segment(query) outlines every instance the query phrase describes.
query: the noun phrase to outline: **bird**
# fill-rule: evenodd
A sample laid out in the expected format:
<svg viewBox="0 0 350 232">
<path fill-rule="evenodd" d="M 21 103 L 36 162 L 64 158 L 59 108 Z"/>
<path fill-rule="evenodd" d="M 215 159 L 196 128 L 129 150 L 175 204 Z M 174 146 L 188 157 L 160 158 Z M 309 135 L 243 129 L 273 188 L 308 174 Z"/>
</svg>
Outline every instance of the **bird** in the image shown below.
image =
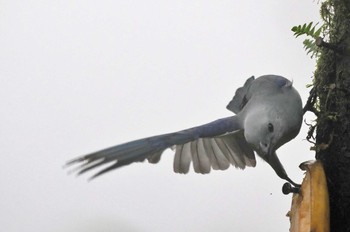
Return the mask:
<svg viewBox="0 0 350 232">
<path fill-rule="evenodd" d="M 301 127 L 303 115 L 302 101 L 298 92 L 293 86 L 291 81 L 279 75 L 264 75 L 257 78 L 253 76 L 247 79 L 243 86 L 237 89 L 234 96 L 226 108 L 235 115 L 218 119 L 206 124 L 175 132 L 143 138 L 107 148 L 86 155 L 80 156 L 67 162 L 66 166 L 78 165 L 74 170 L 79 175 L 106 164 L 111 164 L 94 174 L 91 179 L 95 178 L 107 172 L 133 163 L 147 160 L 151 163 L 158 163 L 164 150 L 170 148 L 175 151 L 173 167 L 175 173 L 188 173 L 192 162 L 194 171 L 198 173 L 206 174 L 212 170 L 226 170 L 231 165 L 240 169 L 256 166 L 255 153 L 269 164 L 280 178 L 287 181 L 296 187 L 301 186 L 289 178 L 276 153 L 277 149 L 297 136 Z"/>
</svg>

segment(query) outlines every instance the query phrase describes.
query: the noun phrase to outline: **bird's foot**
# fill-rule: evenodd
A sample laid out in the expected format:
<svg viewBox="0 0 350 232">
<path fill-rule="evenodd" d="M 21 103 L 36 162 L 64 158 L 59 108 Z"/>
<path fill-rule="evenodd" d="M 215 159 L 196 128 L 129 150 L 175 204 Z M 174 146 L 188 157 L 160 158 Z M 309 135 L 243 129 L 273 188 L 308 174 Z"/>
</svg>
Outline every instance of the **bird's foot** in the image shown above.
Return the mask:
<svg viewBox="0 0 350 232">
<path fill-rule="evenodd" d="M 300 187 L 302 186 L 294 183 L 292 183 L 294 186 L 294 188 L 291 184 L 291 183 L 288 183 L 288 182 L 284 184 L 282 188 L 282 190 L 283 194 L 288 195 L 286 194 L 295 193 L 299 193 L 300 191 Z"/>
</svg>

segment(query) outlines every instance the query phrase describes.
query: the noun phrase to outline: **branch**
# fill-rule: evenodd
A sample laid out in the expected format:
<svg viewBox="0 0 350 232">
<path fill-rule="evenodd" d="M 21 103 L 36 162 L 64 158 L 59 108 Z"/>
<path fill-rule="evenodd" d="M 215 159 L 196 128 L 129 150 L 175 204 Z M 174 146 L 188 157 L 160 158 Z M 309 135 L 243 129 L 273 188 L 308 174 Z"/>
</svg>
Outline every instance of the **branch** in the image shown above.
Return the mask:
<svg viewBox="0 0 350 232">
<path fill-rule="evenodd" d="M 316 101 L 317 97 L 315 89 L 315 87 L 314 87 L 310 90 L 310 94 L 306 103 L 303 109 L 303 114 L 304 114 L 308 111 L 313 112 L 317 117 L 319 114 L 317 110 L 314 106 L 314 105 Z"/>
<path fill-rule="evenodd" d="M 331 50 L 339 54 L 349 56 L 350 54 L 350 52 L 345 49 L 344 46 L 336 44 L 328 43 L 323 40 L 323 38 L 319 37 L 318 37 L 315 42 L 318 47 L 323 47 Z"/>
</svg>

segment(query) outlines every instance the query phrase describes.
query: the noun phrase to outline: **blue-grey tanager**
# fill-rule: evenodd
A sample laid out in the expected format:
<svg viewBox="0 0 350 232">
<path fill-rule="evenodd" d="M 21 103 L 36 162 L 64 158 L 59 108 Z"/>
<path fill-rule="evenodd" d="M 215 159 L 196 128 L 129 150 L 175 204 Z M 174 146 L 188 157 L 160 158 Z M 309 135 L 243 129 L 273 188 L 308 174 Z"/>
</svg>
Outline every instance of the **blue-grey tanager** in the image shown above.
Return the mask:
<svg viewBox="0 0 350 232">
<path fill-rule="evenodd" d="M 286 180 L 294 185 L 297 185 L 287 175 L 276 154 L 276 150 L 284 144 L 294 138 L 299 133 L 303 115 L 302 102 L 300 96 L 293 86 L 291 81 L 281 76 L 273 75 L 266 75 L 258 78 L 250 77 L 245 83 L 243 87 L 237 89 L 235 95 L 226 108 L 237 115 L 220 119 L 207 124 L 176 132 L 140 139 L 115 146 L 80 157 L 68 162 L 68 165 L 79 163 L 78 172 L 80 174 L 104 164 L 111 163 L 111 165 L 94 175 L 95 177 L 109 171 L 134 162 L 147 160 L 151 163 L 157 163 L 166 148 L 175 148 L 174 171 L 178 173 L 188 173 L 191 162 L 196 173 L 209 173 L 211 169 L 226 170 L 231 164 L 237 168 L 243 169 L 247 166 L 255 167 L 256 163 L 254 151 L 273 168 L 279 177 Z"/>
</svg>

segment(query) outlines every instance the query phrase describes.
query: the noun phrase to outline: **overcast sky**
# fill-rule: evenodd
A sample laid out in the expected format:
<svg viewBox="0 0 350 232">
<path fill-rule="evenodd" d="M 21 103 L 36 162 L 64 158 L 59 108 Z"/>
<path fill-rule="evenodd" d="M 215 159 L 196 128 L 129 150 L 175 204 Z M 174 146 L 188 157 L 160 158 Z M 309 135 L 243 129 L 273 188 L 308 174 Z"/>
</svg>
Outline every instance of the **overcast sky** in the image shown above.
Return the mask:
<svg viewBox="0 0 350 232">
<path fill-rule="evenodd" d="M 270 231 L 274 232 L 289 231 L 289 219 L 285 216 L 290 207 L 291 195 L 286 196 L 281 193 L 283 183 L 270 166 L 258 158 L 256 167 L 241 171 L 232 167 L 225 171 L 212 171 L 208 176 L 192 173 L 186 175 L 174 174 L 172 170 L 172 151 L 165 152 L 159 164 L 137 163 L 105 175 L 91 182 L 87 182 L 88 174 L 77 178 L 61 168 L 65 162 L 77 156 L 130 140 L 192 127 L 231 115 L 226 106 L 238 88 L 252 75 L 279 74 L 291 79 L 305 102 L 308 94 L 306 84 L 310 83 L 315 64 L 304 52 L 301 39 L 294 39 L 291 26 L 319 20 L 317 1 L 271 0 L 257 1 L 219 0 L 147 0 L 119 1 L 115 0 L 37 1 L 0 0 L 0 102 L 1 110 L 0 151 L 2 159 L 0 163 L 0 224 L 3 231 L 49 232 L 152 231 Z M 308 127 L 304 125 L 298 137 L 277 151 L 290 177 L 300 184 L 303 174 L 297 166 L 302 162 L 314 158 L 305 139 Z"/>
</svg>

